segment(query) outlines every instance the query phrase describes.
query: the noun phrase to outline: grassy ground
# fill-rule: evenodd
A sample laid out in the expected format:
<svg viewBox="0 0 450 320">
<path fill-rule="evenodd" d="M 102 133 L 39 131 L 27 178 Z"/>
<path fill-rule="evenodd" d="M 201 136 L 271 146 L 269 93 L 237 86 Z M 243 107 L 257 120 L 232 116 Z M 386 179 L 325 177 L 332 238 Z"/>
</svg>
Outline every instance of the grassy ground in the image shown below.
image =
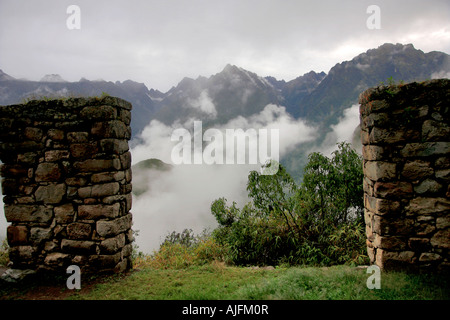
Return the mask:
<svg viewBox="0 0 450 320">
<path fill-rule="evenodd" d="M 347 266 L 326 267 L 322 268 L 306 267 L 277 268 L 270 270 L 259 268 L 227 267 L 220 263 L 212 263 L 204 266 L 189 267 L 184 269 L 158 269 L 146 267 L 125 274 L 93 279 L 82 279 L 82 290 L 69 290 L 65 288 L 65 279 L 48 284 L 40 282 L 20 287 L 14 286 L 0 287 L 0 299 L 65 299 L 88 300 L 209 300 L 401 300 L 450 300 L 449 281 L 448 277 L 432 275 L 411 275 L 404 273 L 381 273 L 381 289 L 369 290 L 365 284 L 369 275 L 365 270 Z"/>
</svg>

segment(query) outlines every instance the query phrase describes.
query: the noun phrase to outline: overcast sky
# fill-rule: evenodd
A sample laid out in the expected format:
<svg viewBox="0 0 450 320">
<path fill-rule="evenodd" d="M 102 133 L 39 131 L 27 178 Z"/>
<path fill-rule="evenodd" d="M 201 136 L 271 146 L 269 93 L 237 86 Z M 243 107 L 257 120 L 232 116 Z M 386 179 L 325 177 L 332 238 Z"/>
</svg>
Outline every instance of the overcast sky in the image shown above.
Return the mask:
<svg viewBox="0 0 450 320">
<path fill-rule="evenodd" d="M 279 79 L 291 80 L 311 70 L 328 72 L 336 63 L 351 59 L 358 54 L 387 42 L 411 44 L 425 52 L 436 50 L 450 53 L 450 1 L 446 0 L 391 0 L 387 1 L 373 0 L 314 1 L 292 0 L 129 0 L 122 1 L 42 0 L 31 1 L 15 0 L 0 0 L 0 69 L 14 77 L 38 80 L 46 74 L 56 73 L 70 81 L 77 81 L 82 77 L 92 80 L 123 81 L 129 79 L 145 83 L 148 87 L 166 91 L 176 84 L 185 76 L 195 78 L 200 75 L 207 76 L 220 72 L 226 64 L 230 63 L 264 76 L 272 75 Z M 371 15 L 366 12 L 368 5 L 377 4 L 381 10 L 381 30 L 367 28 L 366 21 Z M 68 6 L 74 4 L 80 7 L 80 29 L 68 30 L 66 22 L 70 15 L 66 13 Z"/>
</svg>

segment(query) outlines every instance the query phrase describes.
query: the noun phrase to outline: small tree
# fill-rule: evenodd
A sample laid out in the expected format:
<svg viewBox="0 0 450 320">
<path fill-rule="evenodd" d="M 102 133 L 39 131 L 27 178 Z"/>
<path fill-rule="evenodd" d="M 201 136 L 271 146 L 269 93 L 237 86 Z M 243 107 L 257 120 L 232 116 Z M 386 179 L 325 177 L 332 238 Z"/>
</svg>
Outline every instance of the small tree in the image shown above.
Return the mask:
<svg viewBox="0 0 450 320">
<path fill-rule="evenodd" d="M 332 153 L 332 158 L 328 158 L 320 153 L 315 152 L 309 155 L 309 161 L 305 168 L 304 173 L 303 182 L 300 188 L 298 199 L 311 213 L 315 213 L 315 218 L 326 223 L 332 223 L 336 225 L 353 221 L 356 218 L 363 222 L 363 193 L 362 184 L 363 180 L 362 159 L 348 143 L 343 142 L 338 144 L 338 149 Z M 349 215 L 352 211 L 356 212 L 354 216 Z"/>
<path fill-rule="evenodd" d="M 247 189 L 249 197 L 251 197 L 254 205 L 263 215 L 274 214 L 275 216 L 283 218 L 287 226 L 290 231 L 294 230 L 299 231 L 299 227 L 294 216 L 295 200 L 293 196 L 297 193 L 298 188 L 295 182 L 280 163 L 279 168 L 275 175 L 265 175 L 261 174 L 256 171 L 251 171 L 248 177 Z"/>
</svg>

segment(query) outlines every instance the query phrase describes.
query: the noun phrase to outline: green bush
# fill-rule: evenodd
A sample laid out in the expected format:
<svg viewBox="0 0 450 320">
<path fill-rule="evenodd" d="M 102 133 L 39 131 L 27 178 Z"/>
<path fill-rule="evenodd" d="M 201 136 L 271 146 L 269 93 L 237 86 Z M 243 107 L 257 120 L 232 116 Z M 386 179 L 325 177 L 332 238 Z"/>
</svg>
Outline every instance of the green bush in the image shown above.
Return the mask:
<svg viewBox="0 0 450 320">
<path fill-rule="evenodd" d="M 212 234 L 219 244 L 228 249 L 228 259 L 238 265 L 299 264 L 327 265 L 347 263 L 362 263 L 366 261 L 365 235 L 363 225 L 362 159 L 347 143 L 341 143 L 330 159 L 319 153 L 310 154 L 303 178 L 302 184 L 298 186 L 280 163 L 278 172 L 274 175 L 262 175 L 254 170 L 249 174 L 247 189 L 252 200 L 242 209 L 237 208 L 234 202 L 229 207 L 225 198 L 216 199 L 211 206 L 211 211 L 220 226 Z"/>
<path fill-rule="evenodd" d="M 9 253 L 8 255 L 9 248 L 8 244 L 7 239 L 4 239 L 1 244 L 0 247 L 0 265 L 6 266 L 8 264 L 9 260 Z"/>
<path fill-rule="evenodd" d="M 220 245 L 206 230 L 201 235 L 195 235 L 192 229 L 185 229 L 181 232 L 172 232 L 166 236 L 158 251 L 146 256 L 142 255 L 137 256 L 134 263 L 135 267 L 147 266 L 159 269 L 181 269 L 193 266 L 199 266 L 218 261 L 224 261 L 227 256 L 227 249 Z"/>
</svg>

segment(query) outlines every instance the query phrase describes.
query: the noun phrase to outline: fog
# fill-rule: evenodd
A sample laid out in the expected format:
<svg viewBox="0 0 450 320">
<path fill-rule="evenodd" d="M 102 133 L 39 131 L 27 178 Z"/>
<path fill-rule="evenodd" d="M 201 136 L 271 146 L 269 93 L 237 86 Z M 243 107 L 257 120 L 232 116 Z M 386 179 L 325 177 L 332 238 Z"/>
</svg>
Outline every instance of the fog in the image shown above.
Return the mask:
<svg viewBox="0 0 450 320">
<path fill-rule="evenodd" d="M 210 211 L 211 204 L 216 198 L 225 197 L 230 205 L 235 200 L 239 206 L 243 206 L 248 200 L 246 188 L 248 175 L 251 170 L 260 170 L 260 162 L 255 165 L 248 164 L 198 165 L 175 165 L 171 171 L 162 173 L 149 180 L 148 191 L 141 195 L 133 198 L 133 206 L 132 210 L 134 223 L 133 230 L 139 230 L 139 236 L 135 239 L 140 251 L 150 253 L 158 248 L 165 236 L 172 231 L 179 232 L 186 228 L 192 229 L 199 234 L 204 228 L 215 228 L 216 222 Z M 297 120 L 291 117 L 284 108 L 273 105 L 267 105 L 261 112 L 248 118 L 236 117 L 225 124 L 214 128 L 223 132 L 227 129 L 256 129 L 279 130 L 279 152 L 280 158 L 301 143 L 313 140 L 317 130 L 305 124 L 303 120 Z M 168 126 L 154 120 L 147 126 L 139 137 L 140 144 L 131 149 L 134 164 L 149 158 L 157 158 L 171 164 L 171 150 L 177 143 L 170 140 L 173 130 L 182 127 L 192 132 L 194 119 L 191 119 L 182 125 L 178 122 Z M 223 150 L 225 156 L 227 150 Z"/>
<path fill-rule="evenodd" d="M 133 229 L 139 231 L 136 241 L 140 251 L 147 253 L 157 250 L 166 235 L 173 231 L 181 232 L 184 228 L 190 228 L 196 233 L 200 233 L 206 228 L 212 229 L 217 225 L 210 211 L 211 202 L 221 197 L 225 197 L 230 205 L 235 200 L 240 208 L 248 201 L 246 188 L 248 173 L 252 170 L 260 171 L 260 164 L 253 165 L 247 164 L 243 165 L 235 164 L 213 165 L 174 165 L 172 170 L 164 172 L 155 172 L 149 171 L 148 191 L 138 196 L 133 196 Z M 263 111 L 249 118 L 237 117 L 224 125 L 215 127 L 220 130 L 240 128 L 244 130 L 251 129 L 278 129 L 280 139 L 279 144 L 280 158 L 297 146 L 305 142 L 314 141 L 317 137 L 317 129 L 305 124 L 304 120 L 292 118 L 283 107 L 268 105 Z M 150 122 L 138 139 L 139 143 L 131 149 L 134 164 L 149 158 L 157 158 L 171 164 L 171 152 L 176 143 L 170 140 L 173 130 L 183 127 L 191 131 L 194 118 L 184 124 L 176 123 L 168 126 L 154 120 Z M 345 111 L 343 116 L 338 124 L 334 125 L 323 143 L 311 151 L 319 151 L 328 156 L 336 148 L 336 143 L 343 140 L 351 141 L 355 129 L 359 123 L 358 105 L 354 105 Z M 7 223 L 4 214 L 3 206 L 0 206 L 0 240 L 5 239 Z"/>
<path fill-rule="evenodd" d="M 362 150 L 362 146 L 360 141 L 359 134 L 355 137 L 355 130 L 357 130 L 360 123 L 359 112 L 359 104 L 355 104 L 350 107 L 346 109 L 344 109 L 343 116 L 339 118 L 339 122 L 335 125 L 331 125 L 331 131 L 327 133 L 325 138 L 321 145 L 315 147 L 308 152 L 322 152 L 325 156 L 330 157 L 333 151 L 337 150 L 337 143 L 344 141 L 351 143 L 354 149 L 361 155 Z"/>
</svg>

